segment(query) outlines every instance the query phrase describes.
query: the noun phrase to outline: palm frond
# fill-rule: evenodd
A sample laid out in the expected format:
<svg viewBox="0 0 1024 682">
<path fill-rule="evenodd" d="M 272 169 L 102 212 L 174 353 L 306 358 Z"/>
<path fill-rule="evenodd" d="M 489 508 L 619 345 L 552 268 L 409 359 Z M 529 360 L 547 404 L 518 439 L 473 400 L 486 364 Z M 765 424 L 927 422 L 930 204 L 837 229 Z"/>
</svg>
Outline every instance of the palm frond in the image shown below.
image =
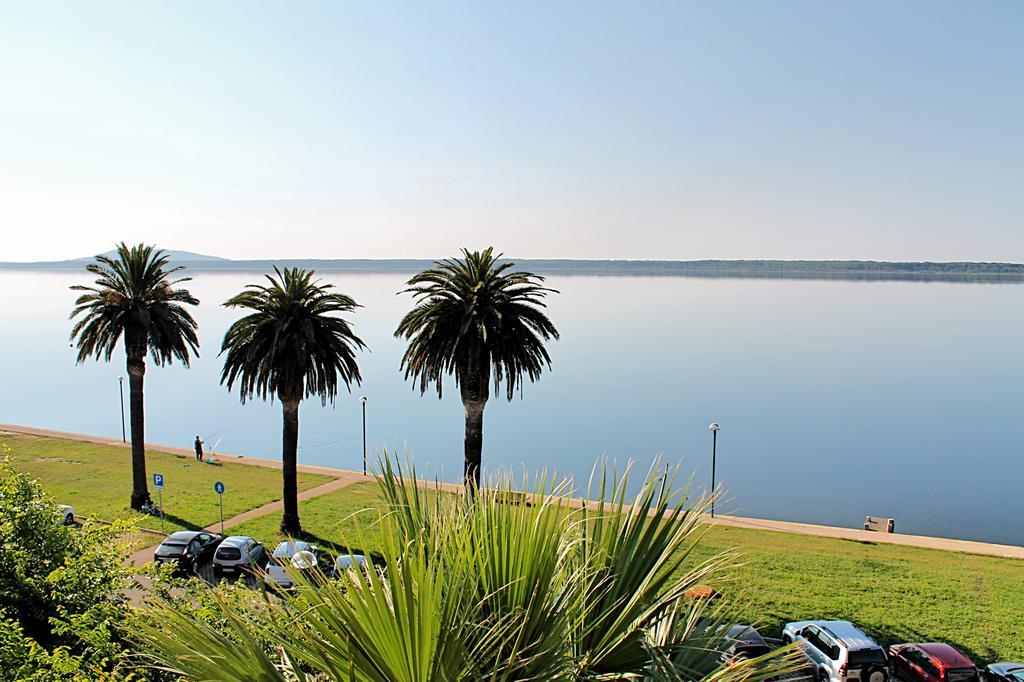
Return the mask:
<svg viewBox="0 0 1024 682">
<path fill-rule="evenodd" d="M 130 247 L 123 243 L 117 246 L 115 257 L 97 256 L 94 262 L 87 265 L 86 270 L 97 277 L 93 286 L 75 285 L 71 289 L 82 293 L 76 300 L 70 318 L 76 319 L 69 338 L 77 345 L 77 360 L 80 364 L 90 357 L 110 361 L 122 337 L 129 357 L 143 359 L 148 351 L 155 365 L 163 365 L 178 360 L 188 367 L 192 355 L 198 355 L 199 343 L 196 323 L 185 306 L 194 306 L 200 303 L 188 290 L 174 287 L 191 279 L 173 277 L 182 267 L 168 267 L 169 258 L 165 252 L 143 244 Z"/>
<path fill-rule="evenodd" d="M 220 631 L 196 618 L 168 600 L 160 600 L 149 603 L 151 617 L 138 619 L 131 634 L 145 651 L 156 652 L 142 657 L 144 665 L 195 680 L 250 680 L 264 682 L 300 682 L 306 678 L 300 669 L 281 657 L 271 657 L 253 634 L 253 622 L 212 591 L 210 592 L 225 629 Z"/>
<path fill-rule="evenodd" d="M 456 386 L 467 380 L 470 371 L 482 373 L 485 385 L 491 381 L 496 396 L 504 383 L 507 398 L 511 400 L 525 378 L 536 382 L 545 367 L 551 368 L 545 342 L 559 338 L 558 332 L 544 311 L 544 297 L 556 290 L 543 286 L 544 277 L 526 272 L 508 272 L 514 265 L 488 248 L 481 252 L 463 251 L 463 258 L 438 261 L 435 266 L 412 277 L 402 292 L 412 294 L 416 304 L 399 324 L 394 336 L 410 341 L 400 364 L 407 379 L 414 378 L 423 394 L 433 385 L 439 397 L 443 394 L 444 375 L 453 375 Z"/>
<path fill-rule="evenodd" d="M 363 380 L 354 353 L 366 346 L 342 315 L 361 307 L 349 296 L 333 291 L 334 286 L 315 279 L 313 271 L 285 268 L 283 272 L 275 267 L 275 274 L 267 276 L 267 285 L 252 284 L 223 304 L 227 307 L 250 311 L 230 326 L 223 339 L 220 352 L 225 358 L 220 381 L 230 389 L 237 383 L 243 403 L 255 396 L 265 399 L 285 396 L 296 400 L 316 394 L 324 404 L 335 399 L 340 384 L 348 387 Z"/>
</svg>

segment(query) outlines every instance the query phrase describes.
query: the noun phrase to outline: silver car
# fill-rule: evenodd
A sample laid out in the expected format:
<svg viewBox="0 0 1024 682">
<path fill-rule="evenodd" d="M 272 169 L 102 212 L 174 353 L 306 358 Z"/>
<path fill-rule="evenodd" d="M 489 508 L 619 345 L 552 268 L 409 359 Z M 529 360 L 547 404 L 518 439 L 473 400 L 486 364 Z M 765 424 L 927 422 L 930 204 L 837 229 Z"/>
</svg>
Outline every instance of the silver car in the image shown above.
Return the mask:
<svg viewBox="0 0 1024 682">
<path fill-rule="evenodd" d="M 333 568 L 330 575 L 334 578 L 339 578 L 347 571 L 360 570 L 366 573 L 372 565 L 364 554 L 342 554 L 336 557 Z"/>
<path fill-rule="evenodd" d="M 796 642 L 813 668 L 816 680 L 820 682 L 888 682 L 890 675 L 890 667 L 886 650 L 849 621 L 801 621 L 786 624 L 783 630 L 783 642 Z"/>
<path fill-rule="evenodd" d="M 267 562 L 266 552 L 262 544 L 248 536 L 229 536 L 219 544 L 213 558 L 213 571 L 215 577 L 239 577 L 244 571 L 253 572 L 264 567 Z"/>
<path fill-rule="evenodd" d="M 281 542 L 274 550 L 267 568 L 267 581 L 269 585 L 284 588 L 291 587 L 293 583 L 291 575 L 286 567 L 291 566 L 293 570 L 310 570 L 316 567 L 319 561 L 319 550 L 317 546 L 301 540 Z"/>
</svg>

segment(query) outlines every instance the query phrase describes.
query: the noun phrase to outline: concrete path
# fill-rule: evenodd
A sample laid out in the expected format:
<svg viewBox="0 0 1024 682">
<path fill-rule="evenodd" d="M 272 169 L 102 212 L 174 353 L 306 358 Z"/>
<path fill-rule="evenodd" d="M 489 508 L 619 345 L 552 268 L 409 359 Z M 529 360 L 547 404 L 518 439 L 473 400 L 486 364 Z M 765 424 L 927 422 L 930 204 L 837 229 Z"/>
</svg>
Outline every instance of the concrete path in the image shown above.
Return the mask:
<svg viewBox="0 0 1024 682">
<path fill-rule="evenodd" d="M 85 442 L 116 447 L 130 448 L 130 444 L 114 438 L 67 432 L 49 429 L 7 424 L 0 424 L 0 432 L 5 432 Z M 222 462 L 233 462 L 275 469 L 281 469 L 282 464 L 280 460 L 276 460 L 217 452 L 205 453 Z M 185 448 L 147 443 L 146 450 L 193 458 L 196 454 L 191 447 Z M 328 467 L 300 464 L 296 468 L 301 472 L 334 476 L 354 473 L 349 471 Z"/>
<path fill-rule="evenodd" d="M 740 517 L 716 515 L 715 519 L 705 516 L 705 520 L 717 525 L 815 536 L 881 544 L 889 544 L 1019 559 L 1024 559 L 1024 547 L 936 537 L 893 533 L 886 533 L 783 521 L 765 520 Z"/>
<path fill-rule="evenodd" d="M 1024 547 L 944 538 L 893 533 L 892 534 L 811 524 L 718 515 L 713 519 L 705 514 L 705 522 L 726 526 L 883 544 L 889 544 L 1017 559 L 1024 559 Z M 300 493 L 299 499 L 303 500 L 336 490 L 361 480 L 373 480 L 357 472 L 327 467 L 299 465 L 299 471 L 323 474 L 336 477 L 336 481 Z M 0 424 L 0 431 L 89 442 L 124 447 L 129 446 L 116 439 L 16 425 Z M 218 460 L 281 469 L 281 461 L 217 453 Z M 281 509 L 281 502 L 274 502 L 249 511 L 225 521 L 225 529 L 232 525 Z M 191 449 L 148 444 L 146 449 L 190 456 L 195 455 Z M 444 490 L 459 491 L 459 486 L 441 483 Z M 219 522 L 207 530 L 219 531 Z M 152 558 L 152 548 L 135 553 L 147 552 Z M 435 485 L 425 481 L 423 485 Z M 584 505 L 589 501 L 580 500 Z"/>
</svg>

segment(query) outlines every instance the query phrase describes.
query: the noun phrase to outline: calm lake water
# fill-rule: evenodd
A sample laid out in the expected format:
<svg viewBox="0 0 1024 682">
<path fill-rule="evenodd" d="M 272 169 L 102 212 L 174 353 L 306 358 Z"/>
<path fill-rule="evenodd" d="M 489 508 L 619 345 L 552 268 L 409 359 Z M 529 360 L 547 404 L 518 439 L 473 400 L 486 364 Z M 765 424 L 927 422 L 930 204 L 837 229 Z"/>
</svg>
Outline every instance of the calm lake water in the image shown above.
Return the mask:
<svg viewBox="0 0 1024 682">
<path fill-rule="evenodd" d="M 640 475 L 660 453 L 703 487 L 710 475 L 711 421 L 719 421 L 718 478 L 728 492 L 718 511 L 752 516 L 856 527 L 866 514 L 895 517 L 899 531 L 1024 544 L 1024 420 L 1021 415 L 1024 368 L 1024 286 L 991 284 L 566 276 L 548 279 L 562 294 L 551 299 L 550 314 L 564 337 L 550 346 L 554 369 L 512 402 L 492 399 L 485 414 L 484 466 L 532 470 L 555 468 L 584 488 L 594 462 L 603 456 L 622 464 L 631 459 Z M 356 469 L 361 466 L 360 395 L 367 395 L 370 454 L 386 448 L 413 452 L 422 474 L 455 481 L 461 472 L 463 415 L 456 391 L 420 396 L 398 371 L 403 345 L 391 335 L 411 301 L 399 295 L 404 275 L 331 273 L 324 276 L 366 306 L 350 319 L 371 350 L 360 355 L 364 384 L 340 396 L 334 407 L 307 400 L 301 410 L 300 462 Z M 77 367 L 67 340 L 72 295 L 67 286 L 88 279 L 71 273 L 0 271 L 0 421 L 112 436 L 121 434 L 117 376 L 124 373 L 123 353 L 111 364 L 92 362 Z M 280 407 L 257 401 L 243 406 L 219 384 L 218 344 L 235 314 L 218 306 L 258 274 L 199 274 L 189 287 L 203 302 L 196 312 L 203 346 L 191 369 L 149 367 L 146 378 L 147 440 L 189 448 L 196 432 L 205 435 L 208 449 L 273 458 L 280 457 Z"/>
</svg>

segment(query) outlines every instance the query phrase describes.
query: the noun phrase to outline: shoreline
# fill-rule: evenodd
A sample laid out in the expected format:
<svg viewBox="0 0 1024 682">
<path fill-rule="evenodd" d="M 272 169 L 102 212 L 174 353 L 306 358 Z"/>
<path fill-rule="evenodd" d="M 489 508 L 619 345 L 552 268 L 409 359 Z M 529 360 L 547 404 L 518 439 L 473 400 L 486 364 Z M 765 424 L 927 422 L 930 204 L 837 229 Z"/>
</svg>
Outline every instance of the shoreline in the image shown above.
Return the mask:
<svg viewBox="0 0 1024 682">
<path fill-rule="evenodd" d="M 799 260 L 748 260 L 706 259 L 698 260 L 530 258 L 508 258 L 523 269 L 547 276 L 616 277 L 659 277 L 851 281 L 872 282 L 932 282 L 994 284 L 1024 284 L 1024 263 L 956 261 Z M 384 274 L 411 274 L 433 266 L 435 260 L 421 258 L 359 259 L 290 258 L 284 259 L 228 259 L 171 252 L 171 262 L 188 268 L 190 272 L 208 274 L 263 274 L 271 272 L 274 266 L 311 268 L 321 273 Z M 0 262 L 0 271 L 25 272 L 82 272 L 90 257 L 62 261 Z"/>
<path fill-rule="evenodd" d="M 1008 545 L 968 540 L 896 533 L 883 533 L 851 528 L 717 514 L 713 519 L 705 513 L 703 520 L 708 524 L 735 528 L 831 538 L 871 544 L 887 544 L 1015 559 L 1024 559 L 1024 546 Z M 131 445 L 115 438 L 68 432 L 45 428 L 0 423 L 0 432 L 86 442 L 125 448 Z M 281 469 L 281 461 L 249 456 L 216 453 L 217 460 L 276 469 Z M 362 473 L 333 467 L 299 464 L 298 471 L 325 475 L 350 480 L 353 475 L 362 478 Z M 186 457 L 195 457 L 192 449 L 148 443 L 145 449 Z M 457 484 L 441 483 L 442 489 L 461 490 Z M 424 482 L 431 485 L 435 482 Z M 374 480 L 368 476 L 366 480 Z"/>
</svg>

